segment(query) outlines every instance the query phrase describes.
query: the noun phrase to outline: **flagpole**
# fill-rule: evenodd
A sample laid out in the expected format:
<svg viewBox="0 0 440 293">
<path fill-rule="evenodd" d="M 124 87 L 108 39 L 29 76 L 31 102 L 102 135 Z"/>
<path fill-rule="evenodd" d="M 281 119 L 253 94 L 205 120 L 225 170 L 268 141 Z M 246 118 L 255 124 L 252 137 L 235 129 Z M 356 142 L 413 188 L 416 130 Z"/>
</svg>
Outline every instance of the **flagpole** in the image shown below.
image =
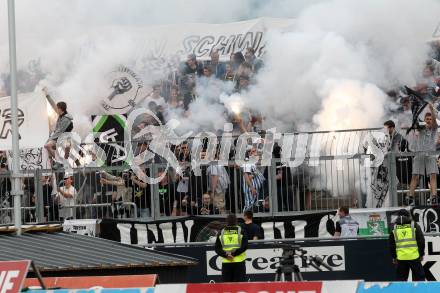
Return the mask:
<svg viewBox="0 0 440 293">
<path fill-rule="evenodd" d="M 14 223 L 17 235 L 21 235 L 22 231 L 21 222 L 21 179 L 19 176 L 19 145 L 18 118 L 17 84 L 16 75 L 17 70 L 16 59 L 16 41 L 15 18 L 15 5 L 14 0 L 8 0 L 8 17 L 9 39 L 9 52 L 10 74 L 10 84 L 12 124 L 12 156 L 13 154 L 12 163 L 12 188 L 11 193 L 14 197 Z"/>
</svg>

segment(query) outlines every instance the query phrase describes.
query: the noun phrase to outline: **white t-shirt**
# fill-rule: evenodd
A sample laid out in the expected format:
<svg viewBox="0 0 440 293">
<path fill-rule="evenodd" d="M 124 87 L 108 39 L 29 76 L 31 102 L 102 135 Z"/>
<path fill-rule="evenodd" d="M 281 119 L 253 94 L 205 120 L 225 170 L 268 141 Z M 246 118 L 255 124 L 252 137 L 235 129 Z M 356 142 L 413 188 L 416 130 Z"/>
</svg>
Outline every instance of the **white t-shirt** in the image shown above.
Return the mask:
<svg viewBox="0 0 440 293">
<path fill-rule="evenodd" d="M 224 166 L 218 165 L 210 165 L 207 169 L 207 175 L 210 176 L 218 176 L 218 180 L 217 185 L 215 192 L 218 193 L 225 193 L 227 190 L 230 183 L 229 175 L 228 174 Z M 210 186 L 211 188 L 212 184 L 211 178 L 209 178 Z"/>
<path fill-rule="evenodd" d="M 359 225 L 358 224 L 350 223 L 351 224 L 347 224 L 341 225 L 341 237 L 352 237 L 357 236 L 358 231 L 359 227 Z"/>
<path fill-rule="evenodd" d="M 64 186 L 60 187 L 60 188 L 62 192 L 67 193 L 71 194 L 73 196 L 68 198 L 63 196 L 64 195 L 60 192 L 58 192 L 57 197 L 60 205 L 59 216 L 64 218 L 65 219 L 71 217 L 73 217 L 74 213 L 74 209 L 72 208 L 61 208 L 75 205 L 75 203 L 77 196 L 77 192 L 74 186 L 69 186 L 71 187 L 67 188 Z"/>
<path fill-rule="evenodd" d="M 243 172 L 246 173 L 252 173 L 252 174 L 256 172 L 257 170 L 257 168 L 255 164 L 251 163 L 246 163 L 242 165 Z"/>
</svg>

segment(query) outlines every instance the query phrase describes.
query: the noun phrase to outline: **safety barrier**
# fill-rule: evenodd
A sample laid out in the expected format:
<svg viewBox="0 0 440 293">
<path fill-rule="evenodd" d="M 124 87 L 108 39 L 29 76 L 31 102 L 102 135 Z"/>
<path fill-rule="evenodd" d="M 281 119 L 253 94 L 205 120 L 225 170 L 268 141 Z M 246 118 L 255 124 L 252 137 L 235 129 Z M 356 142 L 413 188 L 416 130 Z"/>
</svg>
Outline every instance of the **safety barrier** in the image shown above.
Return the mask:
<svg viewBox="0 0 440 293">
<path fill-rule="evenodd" d="M 95 147 L 88 148 L 84 145 L 72 145 L 68 160 L 73 168 L 66 170 L 37 169 L 25 171 L 22 177 L 24 193 L 22 197 L 23 219 L 25 223 L 60 221 L 65 219 L 110 218 L 139 218 L 147 220 L 158 220 L 191 215 L 201 216 L 220 215 L 230 212 L 240 213 L 249 208 L 261 216 L 291 215 L 304 211 L 318 211 L 333 210 L 343 205 L 361 208 L 367 207 L 402 206 L 408 192 L 411 175 L 411 157 L 425 155 L 438 156 L 437 152 L 425 153 L 402 152 L 399 148 L 388 151 L 385 135 L 377 129 L 286 134 L 280 140 L 280 146 L 285 148 L 273 153 L 273 159 L 262 158 L 268 164 L 243 167 L 239 167 L 233 155 L 225 166 L 219 166 L 216 161 L 200 166 L 200 176 L 193 171 L 195 139 L 190 139 L 176 146 L 169 146 L 183 171 L 179 176 L 166 162 L 158 153 L 139 167 L 150 177 L 159 176 L 163 171 L 169 170 L 159 184 L 145 184 L 130 169 L 131 160 L 124 149 L 127 143 L 98 143 L 107 163 L 97 168 Z M 11 189 L 9 172 L 0 174 L 0 224 L 11 224 L 13 217 Z M 63 186 L 66 173 L 71 176 L 76 193 L 74 200 L 60 196 L 58 189 Z M 416 204 L 426 204 L 429 195 L 427 181 L 422 177 L 416 193 Z M 148 149 L 149 140 L 128 144 L 135 156 Z M 249 147 L 257 149 L 257 154 L 264 157 L 264 137 L 260 140 L 251 140 Z M 289 160 L 283 159 L 283 152 L 288 152 Z M 214 180 L 217 187 L 213 192 Z"/>
</svg>

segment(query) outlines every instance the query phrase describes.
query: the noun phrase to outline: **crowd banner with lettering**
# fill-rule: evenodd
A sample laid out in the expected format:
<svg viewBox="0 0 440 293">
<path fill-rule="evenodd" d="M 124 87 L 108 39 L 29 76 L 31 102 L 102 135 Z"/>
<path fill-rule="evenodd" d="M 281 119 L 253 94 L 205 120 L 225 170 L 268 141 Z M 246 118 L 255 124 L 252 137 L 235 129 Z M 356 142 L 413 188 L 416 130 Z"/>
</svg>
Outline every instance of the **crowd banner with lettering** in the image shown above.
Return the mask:
<svg viewBox="0 0 440 293">
<path fill-rule="evenodd" d="M 224 226 L 224 217 L 216 217 L 194 216 L 152 221 L 147 221 L 127 219 L 102 219 L 97 225 L 95 220 L 69 220 L 64 223 L 64 230 L 79 233 L 79 227 L 98 226 L 100 237 L 128 244 L 169 243 L 204 242 L 213 242 L 218 233 Z M 262 236 L 266 239 L 277 239 L 319 237 L 329 237 L 333 235 L 335 224 L 340 218 L 335 211 L 299 214 L 288 216 L 255 217 L 254 222 L 261 227 Z M 389 234 L 391 225 L 397 215 L 399 208 L 381 208 L 379 209 L 352 209 L 350 214 L 359 224 L 359 235 L 369 235 L 380 236 Z M 440 207 L 415 207 L 410 210 L 414 219 L 420 226 L 424 232 L 439 232 Z M 82 229 L 95 233 L 95 228 Z"/>
<path fill-rule="evenodd" d="M 29 260 L 21 260 L 17 261 L 0 261 L 0 292 L 11 292 L 13 293 L 20 292 L 32 261 Z"/>
<path fill-rule="evenodd" d="M 47 103 L 45 98 L 42 94 L 33 92 L 34 93 L 18 94 L 18 119 L 20 144 L 20 148 L 37 148 L 43 146 L 47 140 L 49 135 L 49 127 L 47 111 Z M 0 98 L 0 150 L 12 150 L 12 114 L 11 110 L 10 97 Z"/>
<path fill-rule="evenodd" d="M 171 25 L 151 26 L 146 28 L 139 32 L 142 36 L 143 41 L 140 46 L 141 54 L 147 56 L 153 56 L 157 59 L 168 56 L 177 54 L 181 59 L 185 58 L 187 54 L 194 53 L 198 59 L 209 59 L 212 49 L 218 49 L 220 54 L 220 58 L 226 61 L 229 60 L 230 54 L 240 51 L 244 51 L 248 47 L 253 47 L 258 57 L 264 53 L 264 48 L 266 44 L 266 32 L 272 30 L 281 30 L 291 28 L 295 23 L 295 19 L 281 18 L 271 18 L 265 17 L 255 19 L 237 22 L 217 24 L 195 23 L 188 23 L 184 25 Z"/>
<path fill-rule="evenodd" d="M 99 236 L 99 226 L 98 224 L 99 220 L 90 219 L 90 220 L 85 219 L 87 220 L 66 220 L 63 224 L 63 231 L 87 236 L 95 237 Z"/>
<path fill-rule="evenodd" d="M 169 71 L 170 75 L 181 66 L 181 62 L 186 60 L 188 54 L 194 54 L 198 60 L 204 61 L 210 59 L 211 52 L 215 49 L 219 52 L 220 61 L 229 61 L 231 53 L 244 52 L 249 47 L 253 48 L 257 57 L 263 57 L 267 39 L 267 32 L 271 30 L 284 30 L 292 27 L 295 23 L 294 19 L 278 18 L 259 18 L 245 21 L 219 24 L 191 23 L 183 25 L 172 25 L 150 26 L 137 30 L 124 31 L 125 35 L 137 43 L 137 50 L 133 55 L 133 61 L 129 66 L 122 64 L 118 65 L 104 77 L 109 87 L 100 102 L 102 113 L 109 114 L 122 114 L 127 113 L 146 98 L 152 91 L 151 84 L 145 83 L 141 77 L 142 75 L 155 76 L 163 76 L 164 71 Z"/>
<path fill-rule="evenodd" d="M 224 227 L 224 218 L 220 217 L 207 217 L 195 216 L 193 217 L 186 217 L 170 220 L 149 221 L 145 222 L 139 220 L 109 219 L 103 219 L 100 224 L 100 237 L 128 244 L 169 243 L 202 242 L 214 242 L 218 232 Z M 255 218 L 254 222 L 260 226 L 264 239 L 302 238 L 307 237 L 317 237 L 320 235 L 329 235 L 326 229 L 326 224 L 334 225 L 333 216 L 336 212 L 326 212 L 288 216 L 266 217 Z"/>
<path fill-rule="evenodd" d="M 193 217 L 186 217 L 170 220 L 149 221 L 122 219 L 105 219 L 101 221 L 100 226 L 101 237 L 128 244 L 167 243 L 205 242 L 212 242 L 224 225 L 224 217 L 213 217 L 195 216 Z M 335 211 L 298 214 L 287 216 L 255 217 L 254 222 L 261 227 L 262 235 L 265 239 L 276 239 L 318 237 L 329 237 L 333 235 L 335 228 L 335 223 L 340 219 Z M 359 235 L 388 235 L 389 227 L 399 208 L 381 208 L 379 209 L 352 209 L 350 214 L 359 224 Z M 425 222 L 429 220 L 429 224 L 419 223 L 423 228 L 427 225 L 435 227 L 433 220 L 439 219 L 433 216 L 432 211 L 425 211 Z M 419 213 L 420 208 L 413 211 Z"/>
<path fill-rule="evenodd" d="M 122 142 L 124 141 L 124 130 L 126 126 L 126 115 L 118 114 L 111 115 L 93 115 L 92 117 L 93 132 L 95 135 L 100 134 L 96 139 L 96 141 L 106 154 L 106 162 L 109 164 L 115 164 L 119 162 L 123 162 L 126 158 L 126 151 Z"/>
<path fill-rule="evenodd" d="M 440 206 L 430 206 L 428 207 L 415 207 L 411 209 L 411 213 L 412 217 L 419 225 L 425 233 L 436 233 L 440 232 Z"/>
</svg>

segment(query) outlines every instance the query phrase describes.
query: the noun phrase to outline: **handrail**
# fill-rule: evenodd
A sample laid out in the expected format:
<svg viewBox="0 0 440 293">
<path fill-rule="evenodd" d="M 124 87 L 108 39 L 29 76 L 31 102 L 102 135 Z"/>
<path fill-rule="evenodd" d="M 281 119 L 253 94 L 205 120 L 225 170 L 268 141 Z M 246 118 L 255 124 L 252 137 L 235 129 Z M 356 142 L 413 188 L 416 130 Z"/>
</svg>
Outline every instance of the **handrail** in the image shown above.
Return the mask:
<svg viewBox="0 0 440 293">
<path fill-rule="evenodd" d="M 273 239 L 249 240 L 249 244 L 269 244 L 273 243 L 274 245 L 287 242 L 291 242 L 298 243 L 296 242 L 321 241 L 330 241 L 353 240 L 359 240 L 382 239 L 387 239 L 390 235 L 358 235 L 360 236 L 342 237 L 319 237 L 297 238 Z M 215 244 L 212 242 L 188 242 L 184 243 L 159 243 L 137 244 L 136 246 L 147 248 L 164 247 L 200 246 L 211 246 Z M 431 236 L 436 237 L 440 236 L 440 231 L 435 233 L 424 233 L 425 236 Z"/>
<path fill-rule="evenodd" d="M 132 218 L 136 219 L 137 217 L 137 205 L 133 202 L 116 201 L 116 202 L 109 203 L 91 204 L 79 204 L 75 205 L 65 206 L 59 207 L 65 209 L 80 208 L 84 208 L 103 207 L 110 207 L 114 204 L 120 204 L 124 206 L 132 206 L 134 211 L 134 215 Z M 48 206 L 45 207 L 48 208 Z"/>
</svg>

